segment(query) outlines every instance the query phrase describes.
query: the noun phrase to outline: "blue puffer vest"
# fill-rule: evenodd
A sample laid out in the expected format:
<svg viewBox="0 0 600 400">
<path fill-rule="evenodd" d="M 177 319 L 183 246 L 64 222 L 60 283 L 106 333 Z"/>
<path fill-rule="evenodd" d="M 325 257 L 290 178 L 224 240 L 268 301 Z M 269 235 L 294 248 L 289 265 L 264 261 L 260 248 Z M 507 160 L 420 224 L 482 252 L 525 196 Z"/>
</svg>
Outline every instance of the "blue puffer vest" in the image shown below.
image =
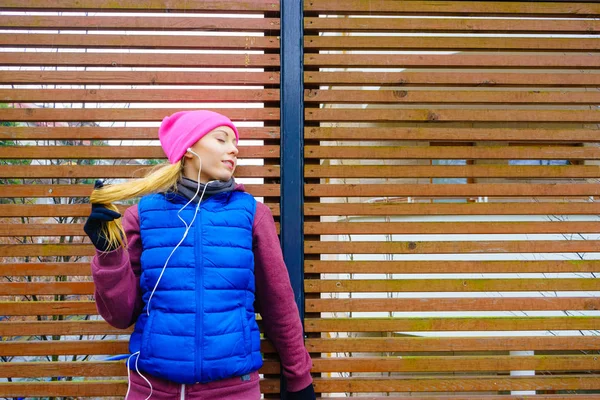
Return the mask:
<svg viewBox="0 0 600 400">
<path fill-rule="evenodd" d="M 141 371 L 182 384 L 204 383 L 249 373 L 261 368 L 260 337 L 253 306 L 255 296 L 254 263 L 252 248 L 252 229 L 257 201 L 248 193 L 233 191 L 214 195 L 202 202 L 195 221 L 186 238 L 171 257 L 150 303 L 150 313 L 147 317 L 148 300 L 170 253 L 184 235 L 185 227 L 176 214 L 188 200 L 176 194 L 156 194 L 143 197 L 138 205 L 142 246 L 140 286 L 143 294 L 144 309 L 136 324 L 130 340 L 129 349 L 132 354 L 139 351 L 138 366 Z M 196 204 L 190 204 L 179 214 L 188 224 L 192 221 Z M 130 368 L 135 369 L 135 362 L 130 362 Z"/>
</svg>

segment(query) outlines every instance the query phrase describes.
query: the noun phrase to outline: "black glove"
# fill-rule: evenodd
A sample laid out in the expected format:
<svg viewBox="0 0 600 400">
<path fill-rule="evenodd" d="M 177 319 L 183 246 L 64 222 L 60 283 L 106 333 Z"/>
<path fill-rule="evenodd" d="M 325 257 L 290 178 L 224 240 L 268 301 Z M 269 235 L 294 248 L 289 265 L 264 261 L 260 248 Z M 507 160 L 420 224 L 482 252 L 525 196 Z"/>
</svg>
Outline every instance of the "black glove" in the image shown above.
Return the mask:
<svg viewBox="0 0 600 400">
<path fill-rule="evenodd" d="M 108 209 L 100 204 L 92 204 L 92 207 L 90 215 L 83 228 L 85 232 L 91 240 L 91 241 L 98 250 L 103 251 L 108 251 L 115 250 L 114 246 L 111 248 L 106 237 L 102 233 L 103 228 L 107 222 L 108 222 L 121 217 L 120 213 Z M 98 189 L 103 187 L 103 183 L 98 179 L 95 183 L 94 188 Z"/>
<path fill-rule="evenodd" d="M 302 390 L 298 392 L 287 392 L 287 399 L 290 400 L 315 400 L 315 393 L 313 384 L 311 382 L 311 384 Z"/>
</svg>

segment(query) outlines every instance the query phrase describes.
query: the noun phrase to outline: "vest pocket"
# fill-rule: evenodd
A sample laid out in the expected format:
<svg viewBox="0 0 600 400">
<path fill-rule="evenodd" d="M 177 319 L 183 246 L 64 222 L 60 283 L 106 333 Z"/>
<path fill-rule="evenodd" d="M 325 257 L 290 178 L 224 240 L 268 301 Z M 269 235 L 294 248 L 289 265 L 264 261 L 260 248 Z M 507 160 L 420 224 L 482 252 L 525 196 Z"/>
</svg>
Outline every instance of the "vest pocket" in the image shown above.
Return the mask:
<svg viewBox="0 0 600 400">
<path fill-rule="evenodd" d="M 150 353 L 150 348 L 149 343 L 152 324 L 155 317 L 156 311 L 150 313 L 143 329 L 141 344 L 140 351 L 140 357 L 144 358 L 148 358 L 151 354 Z"/>
<path fill-rule="evenodd" d="M 246 354 L 250 354 L 252 349 L 251 334 L 249 330 L 249 326 L 247 318 L 246 311 L 245 307 L 241 307 L 239 310 L 241 318 L 243 335 L 244 347 Z"/>
</svg>

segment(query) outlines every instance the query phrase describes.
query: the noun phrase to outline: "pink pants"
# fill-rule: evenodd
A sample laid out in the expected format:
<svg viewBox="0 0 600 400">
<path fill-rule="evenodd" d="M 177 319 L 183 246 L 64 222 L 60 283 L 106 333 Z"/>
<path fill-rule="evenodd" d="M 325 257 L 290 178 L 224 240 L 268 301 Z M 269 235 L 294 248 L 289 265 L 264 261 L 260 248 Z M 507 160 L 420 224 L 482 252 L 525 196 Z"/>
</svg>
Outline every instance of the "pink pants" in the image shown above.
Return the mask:
<svg viewBox="0 0 600 400">
<path fill-rule="evenodd" d="M 261 397 L 258 372 L 249 373 L 249 380 L 236 377 L 208 383 L 204 384 L 185 385 L 184 390 L 184 395 L 182 398 L 182 385 L 146 374 L 143 375 L 152 383 L 153 392 L 149 400 L 176 400 L 180 399 L 193 400 L 257 400 Z M 139 375 L 135 371 L 131 371 L 130 393 L 126 400 L 145 400 L 150 394 L 150 389 L 148 383 Z"/>
</svg>

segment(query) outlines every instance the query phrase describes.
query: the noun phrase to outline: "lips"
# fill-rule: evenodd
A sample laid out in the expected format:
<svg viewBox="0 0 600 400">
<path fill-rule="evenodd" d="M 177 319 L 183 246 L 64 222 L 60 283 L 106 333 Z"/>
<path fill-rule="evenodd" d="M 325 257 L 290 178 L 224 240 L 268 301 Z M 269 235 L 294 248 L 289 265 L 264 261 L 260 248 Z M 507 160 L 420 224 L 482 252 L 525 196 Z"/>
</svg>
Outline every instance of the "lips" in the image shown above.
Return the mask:
<svg viewBox="0 0 600 400">
<path fill-rule="evenodd" d="M 231 170 L 233 170 L 235 166 L 235 164 L 233 160 L 223 160 L 222 162 Z"/>
</svg>

